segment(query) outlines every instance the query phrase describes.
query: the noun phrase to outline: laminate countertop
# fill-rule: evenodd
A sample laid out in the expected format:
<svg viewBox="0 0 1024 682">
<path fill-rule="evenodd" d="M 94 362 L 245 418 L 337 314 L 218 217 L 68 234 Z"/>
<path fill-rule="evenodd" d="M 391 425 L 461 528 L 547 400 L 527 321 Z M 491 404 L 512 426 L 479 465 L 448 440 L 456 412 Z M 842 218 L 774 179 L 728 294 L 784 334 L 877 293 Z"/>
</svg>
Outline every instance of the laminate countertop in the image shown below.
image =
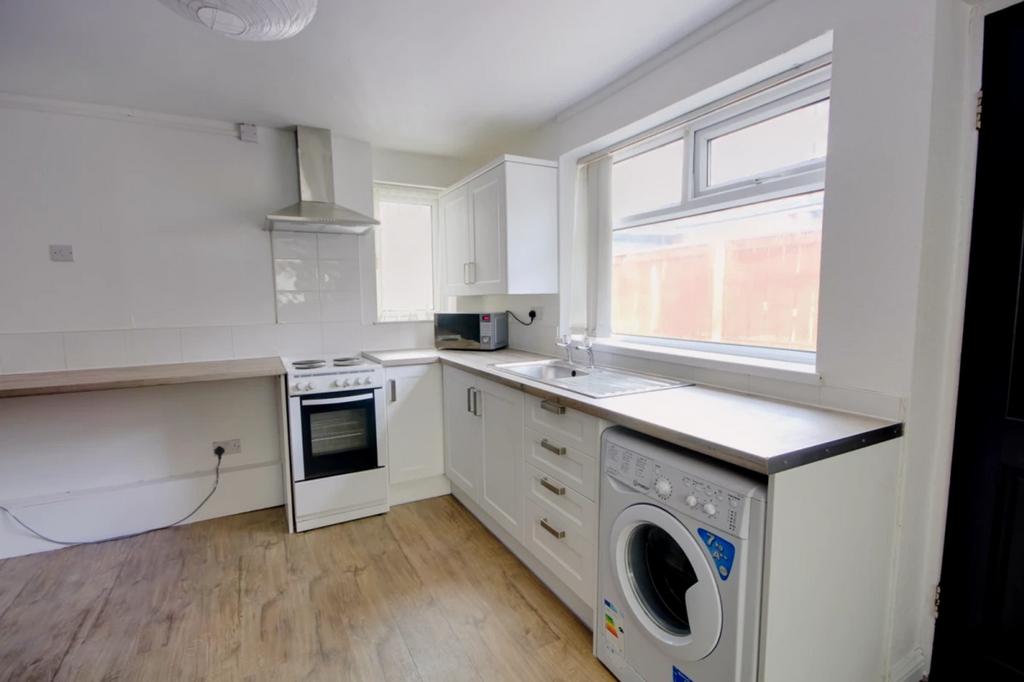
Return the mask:
<svg viewBox="0 0 1024 682">
<path fill-rule="evenodd" d="M 432 348 L 427 349 L 414 349 L 371 351 L 365 351 L 361 354 L 367 359 L 380 364 L 386 367 L 431 364 L 439 361 L 439 351 Z"/>
<path fill-rule="evenodd" d="M 506 350 L 497 352 L 438 351 L 441 362 L 470 372 L 654 437 L 758 473 L 769 475 L 902 436 L 903 423 L 818 407 L 786 402 L 713 387 L 696 385 L 609 398 L 593 398 L 519 377 L 492 367 L 498 363 L 551 359 L 544 356 L 518 351 Z"/>
<path fill-rule="evenodd" d="M 265 357 L 201 362 L 160 364 L 156 365 L 76 370 L 66 370 L 5 375 L 0 375 L 0 398 L 4 398 L 131 388 L 285 375 L 285 369 L 280 357 Z"/>
</svg>

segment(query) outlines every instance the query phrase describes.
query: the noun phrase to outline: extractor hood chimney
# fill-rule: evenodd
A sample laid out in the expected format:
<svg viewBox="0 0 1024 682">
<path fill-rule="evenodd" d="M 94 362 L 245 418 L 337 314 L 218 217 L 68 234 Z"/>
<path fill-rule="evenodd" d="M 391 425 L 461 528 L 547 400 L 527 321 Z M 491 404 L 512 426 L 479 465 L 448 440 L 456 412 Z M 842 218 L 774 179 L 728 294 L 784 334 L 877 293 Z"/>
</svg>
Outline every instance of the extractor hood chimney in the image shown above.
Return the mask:
<svg viewBox="0 0 1024 682">
<path fill-rule="evenodd" d="M 331 131 L 326 129 L 297 126 L 296 131 L 296 145 L 298 160 L 300 202 L 294 204 L 267 215 L 267 229 L 278 231 L 311 232 L 353 234 L 362 234 L 380 222 L 373 218 L 339 205 L 335 204 Z"/>
</svg>

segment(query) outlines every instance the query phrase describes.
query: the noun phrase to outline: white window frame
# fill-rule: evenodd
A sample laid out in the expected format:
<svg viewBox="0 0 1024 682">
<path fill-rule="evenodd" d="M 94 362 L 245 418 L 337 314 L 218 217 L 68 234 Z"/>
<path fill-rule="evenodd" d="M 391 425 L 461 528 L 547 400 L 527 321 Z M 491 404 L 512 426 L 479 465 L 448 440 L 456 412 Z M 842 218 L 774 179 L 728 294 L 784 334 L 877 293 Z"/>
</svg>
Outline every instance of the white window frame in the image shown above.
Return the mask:
<svg viewBox="0 0 1024 682">
<path fill-rule="evenodd" d="M 613 232 L 803 194 L 824 190 L 826 156 L 784 168 L 776 169 L 762 177 L 745 178 L 725 185 L 708 187 L 706 183 L 708 143 L 717 137 L 830 98 L 831 80 L 831 61 L 810 66 L 807 71 L 694 117 L 677 126 L 611 153 L 613 164 L 685 138 L 682 200 L 679 204 L 616 219 L 612 226 Z M 695 340 L 615 334 L 613 329 L 609 337 L 596 340 L 594 345 L 605 352 L 662 360 L 666 354 L 701 362 L 710 361 L 711 365 L 755 362 L 771 374 L 781 370 L 783 374 L 814 375 L 817 352 Z"/>
<path fill-rule="evenodd" d="M 680 126 L 613 153 L 613 162 L 618 162 L 685 138 L 682 199 L 679 204 L 619 218 L 612 229 L 625 229 L 805 193 L 823 190 L 825 178 L 825 157 L 773 171 L 765 176 L 742 179 L 727 185 L 708 187 L 705 183 L 709 142 L 719 136 L 750 126 L 830 97 L 831 64 L 829 63 L 732 103 L 713 110 Z"/>
<path fill-rule="evenodd" d="M 429 206 L 431 210 L 431 252 L 429 257 L 431 265 L 432 304 L 430 309 L 411 311 L 407 313 L 389 312 L 382 310 L 382 264 L 383 251 L 381 243 L 382 230 L 387 228 L 382 225 L 374 228 L 374 321 L 378 324 L 431 321 L 435 312 L 439 307 L 440 282 L 439 281 L 436 255 L 438 246 L 438 198 L 441 190 L 416 186 L 389 183 L 375 182 L 373 186 L 373 200 L 375 215 L 380 216 L 380 202 L 388 202 Z"/>
</svg>

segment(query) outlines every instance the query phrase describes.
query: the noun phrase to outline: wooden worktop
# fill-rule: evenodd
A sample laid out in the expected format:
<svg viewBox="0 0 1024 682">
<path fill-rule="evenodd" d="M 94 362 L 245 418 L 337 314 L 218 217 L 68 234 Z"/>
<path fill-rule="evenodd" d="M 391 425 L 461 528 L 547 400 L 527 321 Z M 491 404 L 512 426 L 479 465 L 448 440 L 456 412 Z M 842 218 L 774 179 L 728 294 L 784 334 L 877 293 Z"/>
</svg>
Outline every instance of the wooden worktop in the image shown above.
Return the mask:
<svg viewBox="0 0 1024 682">
<path fill-rule="evenodd" d="M 264 357 L 215 361 L 77 370 L 67 370 L 6 375 L 0 375 L 0 398 L 81 392 L 251 378 L 284 375 L 285 369 L 279 357 Z"/>
<path fill-rule="evenodd" d="M 545 356 L 510 349 L 492 352 L 450 350 L 439 352 L 442 363 L 456 367 L 537 396 L 735 465 L 763 474 L 769 475 L 901 436 L 903 425 L 898 422 L 809 405 L 799 404 L 712 387 L 698 385 L 606 398 L 593 398 L 558 387 L 517 376 L 496 368 L 494 364 L 551 359 Z"/>
</svg>

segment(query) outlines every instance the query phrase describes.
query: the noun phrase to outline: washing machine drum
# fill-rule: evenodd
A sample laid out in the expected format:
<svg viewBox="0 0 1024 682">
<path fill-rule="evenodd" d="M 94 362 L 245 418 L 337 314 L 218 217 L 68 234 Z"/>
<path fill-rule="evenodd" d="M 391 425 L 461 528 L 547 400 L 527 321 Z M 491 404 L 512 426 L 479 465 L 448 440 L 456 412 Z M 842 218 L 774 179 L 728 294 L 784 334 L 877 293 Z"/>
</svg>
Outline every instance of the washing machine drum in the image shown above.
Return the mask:
<svg viewBox="0 0 1024 682">
<path fill-rule="evenodd" d="M 649 504 L 636 504 L 625 509 L 612 526 L 609 542 L 614 577 L 635 620 L 673 657 L 687 661 L 699 660 L 709 655 L 718 643 L 722 627 L 722 608 L 715 572 L 701 545 L 684 525 L 667 511 Z"/>
</svg>

